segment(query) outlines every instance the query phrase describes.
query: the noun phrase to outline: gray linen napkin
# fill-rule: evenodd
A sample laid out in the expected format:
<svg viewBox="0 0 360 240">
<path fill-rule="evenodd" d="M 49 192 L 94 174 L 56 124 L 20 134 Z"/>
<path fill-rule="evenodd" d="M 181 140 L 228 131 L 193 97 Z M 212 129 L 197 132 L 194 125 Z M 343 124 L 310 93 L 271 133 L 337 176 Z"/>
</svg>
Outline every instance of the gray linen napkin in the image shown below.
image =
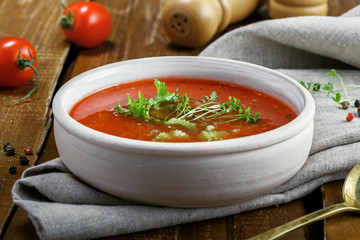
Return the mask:
<svg viewBox="0 0 360 240">
<path fill-rule="evenodd" d="M 87 239 L 128 233 L 230 215 L 245 211 L 288 202 L 308 194 L 323 183 L 344 178 L 348 172 L 360 159 L 358 155 L 360 144 L 360 120 L 356 112 L 356 108 L 352 106 L 347 110 L 342 109 L 324 94 L 315 94 L 316 105 L 315 126 L 313 143 L 309 157 L 302 169 L 289 181 L 264 195 L 247 201 L 227 206 L 209 208 L 187 209 L 149 206 L 133 204 L 101 192 L 83 183 L 73 176 L 59 158 L 28 169 L 13 187 L 13 201 L 27 211 L 41 239 Z M 360 68 L 360 5 L 341 17 L 303 17 L 265 21 L 249 25 L 230 32 L 216 41 L 203 51 L 200 55 L 236 59 L 255 63 L 277 69 L 299 81 L 327 83 L 334 80 L 324 76 L 331 68 L 335 68 L 347 84 L 360 84 L 360 72 L 354 68 Z M 356 117 L 352 122 L 347 122 L 345 118 L 348 112 L 353 112 Z M 360 90 L 351 91 L 351 95 L 360 97 Z M 351 65 L 354 70 L 348 70 Z"/>
</svg>

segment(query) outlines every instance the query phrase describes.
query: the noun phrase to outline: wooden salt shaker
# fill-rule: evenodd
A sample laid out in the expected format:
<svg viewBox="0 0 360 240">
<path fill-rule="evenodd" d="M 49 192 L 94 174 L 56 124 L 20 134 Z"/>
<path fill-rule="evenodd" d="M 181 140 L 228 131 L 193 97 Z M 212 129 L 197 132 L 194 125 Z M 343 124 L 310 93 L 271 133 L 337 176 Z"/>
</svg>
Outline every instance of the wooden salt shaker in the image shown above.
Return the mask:
<svg viewBox="0 0 360 240">
<path fill-rule="evenodd" d="M 172 41 L 173 42 L 179 45 L 187 47 L 196 47 L 206 44 L 215 34 L 224 30 L 228 25 L 239 21 L 249 16 L 257 7 L 259 0 L 167 0 L 164 6 L 162 14 L 162 21 L 166 32 Z"/>
<path fill-rule="evenodd" d="M 308 16 L 312 15 L 325 16 L 328 14 L 328 0 L 269 0 L 269 16 L 272 18 L 282 18 L 300 16 Z"/>
</svg>

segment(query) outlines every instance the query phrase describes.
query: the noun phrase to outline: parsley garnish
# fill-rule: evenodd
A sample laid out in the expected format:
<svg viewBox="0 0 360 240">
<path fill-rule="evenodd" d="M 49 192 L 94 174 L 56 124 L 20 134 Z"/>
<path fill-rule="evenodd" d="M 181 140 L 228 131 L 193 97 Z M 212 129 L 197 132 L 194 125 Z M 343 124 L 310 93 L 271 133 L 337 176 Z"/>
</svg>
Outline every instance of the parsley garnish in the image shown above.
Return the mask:
<svg viewBox="0 0 360 240">
<path fill-rule="evenodd" d="M 176 91 L 173 93 L 168 92 L 166 89 L 166 84 L 163 82 L 158 81 L 160 80 L 155 79 L 154 82 L 155 87 L 156 85 L 157 90 L 157 94 L 155 99 L 153 103 L 153 107 L 157 110 L 159 110 L 161 104 L 166 103 L 172 103 L 178 100 L 178 97 Z"/>
<path fill-rule="evenodd" d="M 196 129 L 194 121 L 197 120 L 201 121 L 218 120 L 217 124 L 235 121 L 245 120 L 246 122 L 255 123 L 260 120 L 259 113 L 252 115 L 250 106 L 246 109 L 240 104 L 240 100 L 234 97 L 229 96 L 228 101 L 223 103 L 218 102 L 217 94 L 214 90 L 210 95 L 198 100 L 202 105 L 192 108 L 191 103 L 195 101 L 191 99 L 186 94 L 180 95 L 177 90 L 171 93 L 166 90 L 166 84 L 156 79 L 153 82 L 157 89 L 157 94 L 155 98 L 146 99 L 139 91 L 138 95 L 138 99 L 136 100 L 130 97 L 127 104 L 124 108 L 119 103 L 115 108 L 116 111 L 126 116 L 133 116 L 142 120 L 149 121 L 154 120 L 159 121 L 158 118 L 150 116 L 150 110 L 151 108 L 156 111 L 164 111 L 168 112 L 167 116 L 171 119 L 159 119 L 164 123 L 169 125 L 176 124 L 181 125 L 189 129 Z"/>
</svg>

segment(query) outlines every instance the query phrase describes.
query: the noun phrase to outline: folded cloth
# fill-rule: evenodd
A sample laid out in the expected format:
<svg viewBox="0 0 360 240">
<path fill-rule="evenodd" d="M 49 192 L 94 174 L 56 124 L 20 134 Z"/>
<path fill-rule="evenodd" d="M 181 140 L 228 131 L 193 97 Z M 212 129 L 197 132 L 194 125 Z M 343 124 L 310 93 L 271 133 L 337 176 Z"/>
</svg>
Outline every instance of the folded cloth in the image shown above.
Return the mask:
<svg viewBox="0 0 360 240">
<path fill-rule="evenodd" d="M 359 43 L 360 32 L 359 19 L 360 11 L 359 6 L 338 17 L 315 17 L 311 16 L 272 20 L 264 21 L 248 25 L 248 26 L 236 29 L 226 34 L 207 47 L 199 56 L 210 56 L 222 58 L 228 58 L 255 63 L 261 65 L 271 68 L 280 68 L 291 69 L 298 68 L 302 69 L 309 68 L 327 68 L 330 66 L 333 68 L 342 68 L 346 67 L 345 63 L 360 69 L 360 63 L 359 58 L 360 54 Z"/>
<path fill-rule="evenodd" d="M 116 235 L 157 228 L 230 215 L 245 211 L 288 202 L 306 195 L 325 182 L 344 178 L 349 171 L 360 159 L 358 152 L 360 145 L 360 122 L 353 104 L 348 110 L 344 110 L 325 94 L 318 93 L 314 96 L 316 107 L 314 138 L 310 154 L 304 166 L 294 177 L 284 184 L 261 196 L 244 202 L 226 206 L 207 208 L 188 209 L 148 206 L 127 202 L 97 190 L 83 183 L 73 176 L 59 158 L 31 168 L 24 172 L 22 178 L 15 183 L 12 193 L 14 202 L 27 211 L 41 239 L 85 239 Z M 256 63 L 275 69 L 299 81 L 326 83 L 336 80 L 325 76 L 330 69 L 335 68 L 347 84 L 360 84 L 360 74 L 356 68 L 360 68 L 360 6 L 339 17 L 301 17 L 277 20 L 269 20 L 249 25 L 230 32 L 213 43 L 199 55 L 204 56 L 229 58 Z M 356 117 L 351 123 L 345 120 L 348 112 L 353 112 Z M 351 96 L 360 96 L 360 90 L 352 90 Z"/>
</svg>

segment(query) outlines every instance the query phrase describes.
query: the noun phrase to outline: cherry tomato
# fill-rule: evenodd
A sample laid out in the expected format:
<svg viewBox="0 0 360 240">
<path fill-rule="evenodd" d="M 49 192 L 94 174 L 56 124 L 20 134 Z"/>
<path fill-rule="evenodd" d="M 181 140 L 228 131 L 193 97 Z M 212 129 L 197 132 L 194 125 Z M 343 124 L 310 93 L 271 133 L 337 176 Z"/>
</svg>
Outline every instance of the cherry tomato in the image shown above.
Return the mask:
<svg viewBox="0 0 360 240">
<path fill-rule="evenodd" d="M 66 7 L 61 18 L 60 24 L 66 37 L 71 41 L 75 43 L 80 46 L 89 48 L 98 46 L 104 42 L 110 33 L 111 29 L 111 17 L 107 9 L 102 5 L 96 2 L 81 1 L 75 2 Z"/>
<path fill-rule="evenodd" d="M 37 66 L 35 49 L 32 44 L 24 39 L 14 36 L 6 37 L 0 38 L 0 86 L 7 87 L 15 87 L 20 86 L 28 82 L 34 76 L 35 72 L 34 70 Z M 20 60 L 22 59 L 21 63 L 26 65 L 24 67 L 20 66 Z M 29 66 L 30 64 L 34 69 Z"/>
</svg>

